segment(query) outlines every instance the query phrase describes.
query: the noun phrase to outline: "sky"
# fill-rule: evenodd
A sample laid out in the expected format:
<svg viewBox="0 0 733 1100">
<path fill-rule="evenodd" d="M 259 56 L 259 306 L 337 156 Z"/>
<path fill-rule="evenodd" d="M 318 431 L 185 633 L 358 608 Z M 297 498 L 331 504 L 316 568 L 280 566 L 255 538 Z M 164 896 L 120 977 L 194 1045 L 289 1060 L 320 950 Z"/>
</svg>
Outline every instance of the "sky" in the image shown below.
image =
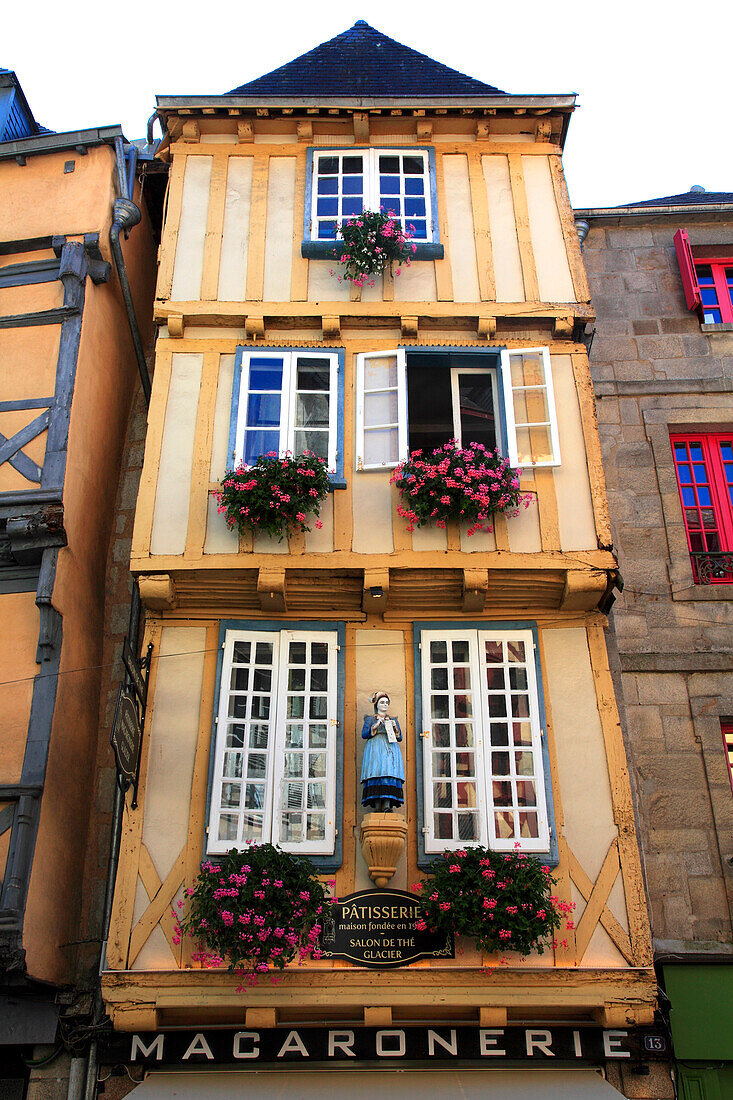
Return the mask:
<svg viewBox="0 0 733 1100">
<path fill-rule="evenodd" d="M 618 0 L 615 4 L 570 0 L 556 4 L 532 0 L 511 3 L 395 0 L 321 0 L 315 5 L 285 0 L 256 4 L 219 0 L 177 0 L 171 5 L 112 5 L 100 0 L 72 0 L 64 5 L 38 0 L 29 9 L 14 3 L 3 15 L 0 66 L 15 70 L 38 123 L 60 132 L 119 123 L 128 139 L 143 137 L 158 94 L 221 94 L 280 65 L 346 29 L 361 18 L 385 34 L 456 69 L 513 94 L 579 93 L 578 107 L 571 121 L 564 159 L 571 200 L 576 207 L 608 206 L 684 192 L 697 183 L 707 190 L 733 191 L 733 142 L 729 71 L 733 13 L 732 0 L 708 0 L 703 9 L 675 0 Z"/>
</svg>

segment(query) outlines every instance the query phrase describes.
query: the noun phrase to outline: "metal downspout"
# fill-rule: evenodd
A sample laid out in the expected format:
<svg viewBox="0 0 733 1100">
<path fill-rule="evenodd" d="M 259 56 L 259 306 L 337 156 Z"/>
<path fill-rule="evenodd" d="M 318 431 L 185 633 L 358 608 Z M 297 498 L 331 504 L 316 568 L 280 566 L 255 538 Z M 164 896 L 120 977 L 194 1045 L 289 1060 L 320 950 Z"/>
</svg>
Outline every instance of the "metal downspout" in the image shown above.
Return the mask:
<svg viewBox="0 0 733 1100">
<path fill-rule="evenodd" d="M 120 241 L 120 232 L 124 229 L 126 237 L 130 230 L 141 221 L 141 211 L 130 197 L 125 197 L 128 193 L 128 182 L 126 176 L 121 139 L 115 139 L 119 197 L 114 202 L 113 210 L 114 218 L 109 237 L 111 249 L 123 296 L 128 323 L 132 337 L 142 388 L 147 406 L 150 402 L 151 386 L 139 328 L 135 313 L 133 300 Z M 130 178 L 134 180 L 134 170 Z"/>
</svg>

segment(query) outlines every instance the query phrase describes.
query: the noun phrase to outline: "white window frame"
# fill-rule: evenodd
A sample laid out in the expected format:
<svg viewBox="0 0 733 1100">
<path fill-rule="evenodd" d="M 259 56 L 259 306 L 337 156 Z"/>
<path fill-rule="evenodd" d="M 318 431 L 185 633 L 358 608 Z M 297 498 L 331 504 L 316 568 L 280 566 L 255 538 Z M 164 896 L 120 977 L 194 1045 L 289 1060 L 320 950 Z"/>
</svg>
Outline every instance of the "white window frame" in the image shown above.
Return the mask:
<svg viewBox="0 0 733 1100">
<path fill-rule="evenodd" d="M 267 767 L 265 779 L 265 803 L 263 811 L 263 834 L 255 843 L 274 843 L 286 851 L 310 855 L 332 855 L 335 849 L 336 835 L 336 776 L 338 731 L 337 668 L 338 637 L 335 631 L 282 630 L 278 631 L 242 630 L 226 630 L 216 724 L 216 736 L 207 839 L 207 854 L 222 854 L 234 847 L 246 848 L 232 840 L 217 840 L 219 815 L 227 809 L 220 806 L 223 783 L 228 781 L 223 772 L 227 723 L 238 724 L 227 717 L 234 646 L 239 640 L 254 643 L 265 641 L 273 644 L 270 728 L 270 746 L 267 751 Z M 325 838 L 320 841 L 281 842 L 276 835 L 282 803 L 284 776 L 288 660 L 288 646 L 291 641 L 319 642 L 328 644 L 327 736 L 326 759 Z M 247 778 L 243 775 L 241 781 L 243 786 Z"/>
<path fill-rule="evenodd" d="M 260 350 L 253 348 L 242 352 L 234 452 L 234 466 L 238 466 L 243 461 L 244 440 L 249 392 L 250 362 L 252 358 L 282 360 L 283 368 L 278 452 L 281 457 L 287 452 L 294 452 L 296 400 L 297 362 L 303 359 L 329 359 L 329 412 L 327 468 L 331 472 L 336 471 L 338 455 L 338 352 L 294 349 L 281 351 L 266 349 Z"/>
<path fill-rule="evenodd" d="M 407 457 L 408 441 L 406 372 L 406 349 L 401 348 L 384 351 L 357 354 L 357 381 L 356 426 L 357 437 L 356 454 L 356 470 L 370 470 L 392 468 Z M 371 430 L 380 430 L 396 428 L 398 436 L 398 462 L 365 463 L 365 434 Z M 372 425 L 365 427 L 365 399 L 369 394 L 393 392 L 396 388 L 398 407 L 398 424 Z M 394 357 L 396 361 L 397 386 L 364 391 L 365 367 L 367 360 L 389 358 Z"/>
<path fill-rule="evenodd" d="M 514 409 L 514 390 L 536 389 L 545 391 L 549 420 L 535 426 L 549 426 L 552 455 L 549 460 L 532 463 L 521 463 L 523 468 L 553 467 L 561 465 L 558 425 L 552 375 L 552 369 L 550 353 L 548 347 L 531 347 L 518 349 L 502 349 L 501 355 L 507 435 L 510 464 L 514 467 L 519 466 L 517 438 L 517 427 Z M 545 384 L 535 387 L 513 387 L 511 376 L 511 361 L 514 356 L 521 356 L 529 354 L 541 354 Z M 535 425 L 520 424 L 522 428 Z"/>
<path fill-rule="evenodd" d="M 356 471 L 391 468 L 407 460 L 409 449 L 409 411 L 407 405 L 407 352 L 412 349 L 402 347 L 357 355 L 356 386 Z M 397 359 L 398 424 L 398 461 L 367 465 L 364 461 L 364 380 L 366 359 L 392 356 Z M 561 465 L 558 426 L 549 349 L 544 346 L 501 351 L 501 382 L 492 380 L 497 446 L 501 449 L 501 434 L 502 415 L 498 405 L 498 385 L 502 386 L 504 405 L 503 419 L 508 445 L 508 457 L 513 468 L 519 466 L 514 407 L 514 388 L 511 383 L 511 358 L 516 355 L 541 354 L 544 381 L 542 386 L 533 387 L 545 393 L 550 420 L 541 424 L 549 426 L 552 455 L 549 460 L 532 464 L 524 463 L 522 468 L 549 467 Z M 457 391 L 457 376 L 461 373 L 491 373 L 491 368 L 461 366 L 460 362 L 451 368 L 451 379 L 454 431 L 460 431 L 460 416 L 456 413 Z"/>
<path fill-rule="evenodd" d="M 459 381 L 460 375 L 484 375 L 488 377 L 491 387 L 496 442 L 496 446 L 500 446 L 500 429 L 501 421 L 498 404 L 497 385 L 495 379 L 495 372 L 489 368 L 475 367 L 465 367 L 458 365 L 451 368 L 451 393 L 454 436 L 462 447 L 462 432 L 460 412 L 460 402 Z"/>
<path fill-rule="evenodd" d="M 429 152 L 425 149 L 384 147 L 380 148 L 370 148 L 356 146 L 347 148 L 320 149 L 314 150 L 310 202 L 309 239 L 313 241 L 327 241 L 331 238 L 321 238 L 317 236 L 319 220 L 326 220 L 326 216 L 317 216 L 317 197 L 318 163 L 321 158 L 334 157 L 364 156 L 364 191 L 363 196 L 364 210 L 378 211 L 381 205 L 380 201 L 379 170 L 378 159 L 380 155 L 403 155 L 419 157 L 423 160 L 424 197 L 426 208 L 426 238 L 415 238 L 416 244 L 434 242 L 435 228 L 433 222 L 433 190 L 434 182 L 430 170 L 430 161 Z M 399 219 L 403 227 L 409 225 L 411 216 L 406 215 L 403 209 Z M 345 215 L 343 220 L 359 215 Z M 405 196 L 394 196 L 404 201 Z M 338 222 L 338 216 L 334 215 L 334 220 Z"/>
<path fill-rule="evenodd" d="M 521 851 L 529 853 L 547 852 L 550 847 L 550 836 L 546 784 L 542 742 L 544 732 L 541 726 L 533 631 L 528 629 L 481 630 L 475 629 L 422 630 L 420 635 L 421 667 L 424 823 L 425 853 L 431 856 L 440 852 L 480 845 L 499 851 L 513 851 L 518 841 Z M 484 640 L 523 641 L 528 658 L 525 666 L 528 671 L 528 691 L 530 702 L 531 749 L 537 766 L 534 777 L 537 792 L 538 838 L 496 837 L 491 788 L 488 693 L 482 688 L 485 682 L 485 665 L 480 658 L 481 644 Z M 468 640 L 473 706 L 475 769 L 478 816 L 478 839 L 473 841 L 459 839 L 447 840 L 435 836 L 432 794 L 432 742 L 430 706 L 431 693 L 429 649 L 431 641 L 445 641 L 449 643 L 454 640 Z"/>
</svg>

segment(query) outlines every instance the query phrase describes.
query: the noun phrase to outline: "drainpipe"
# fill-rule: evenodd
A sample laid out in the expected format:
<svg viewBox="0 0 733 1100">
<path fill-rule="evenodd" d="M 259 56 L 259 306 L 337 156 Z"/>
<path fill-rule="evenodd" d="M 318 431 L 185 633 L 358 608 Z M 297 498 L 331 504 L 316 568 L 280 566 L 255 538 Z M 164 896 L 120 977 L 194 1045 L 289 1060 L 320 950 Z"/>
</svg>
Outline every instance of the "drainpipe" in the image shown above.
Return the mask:
<svg viewBox="0 0 733 1100">
<path fill-rule="evenodd" d="M 110 842 L 110 850 L 106 880 L 101 933 L 101 944 L 98 973 L 100 979 L 106 963 L 106 954 L 116 876 L 119 860 L 120 844 L 124 805 L 124 794 L 119 785 L 115 783 Z M 79 1080 L 69 1083 L 68 1100 L 97 1100 L 98 1046 L 96 1039 L 92 1039 L 88 1052 L 83 1092 L 80 1072 L 76 1075 Z M 141 605 L 138 585 L 134 580 L 128 627 L 128 636 L 133 652 L 137 653 L 139 640 Z M 104 1021 L 104 1012 L 101 994 L 101 984 L 97 984 L 94 996 L 91 1026 L 96 1027 Z"/>
<path fill-rule="evenodd" d="M 133 300 L 120 241 L 120 233 L 123 229 L 127 237 L 130 229 L 141 221 L 141 212 L 135 203 L 129 198 L 121 197 L 114 201 L 114 220 L 110 230 L 110 245 L 122 292 L 129 326 L 133 342 L 141 382 L 146 405 L 150 403 L 151 386 L 139 328 L 135 313 Z"/>
</svg>

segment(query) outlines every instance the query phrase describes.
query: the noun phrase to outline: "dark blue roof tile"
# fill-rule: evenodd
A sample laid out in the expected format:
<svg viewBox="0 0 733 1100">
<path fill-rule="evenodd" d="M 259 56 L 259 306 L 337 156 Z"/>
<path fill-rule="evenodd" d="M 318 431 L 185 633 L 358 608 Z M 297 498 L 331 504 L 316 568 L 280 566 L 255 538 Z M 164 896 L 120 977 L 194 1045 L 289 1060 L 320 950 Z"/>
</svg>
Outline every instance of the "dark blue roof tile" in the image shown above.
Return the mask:
<svg viewBox="0 0 733 1100">
<path fill-rule="evenodd" d="M 488 96 L 507 95 L 503 91 L 452 69 L 386 36 L 360 19 L 348 30 L 284 65 L 227 93 L 231 95 L 321 97 L 346 95 L 372 97 Z"/>
<path fill-rule="evenodd" d="M 733 193 L 719 192 L 710 192 L 702 190 L 692 190 L 686 193 L 629 203 L 621 205 L 618 209 L 645 207 L 685 206 L 733 203 Z"/>
</svg>

